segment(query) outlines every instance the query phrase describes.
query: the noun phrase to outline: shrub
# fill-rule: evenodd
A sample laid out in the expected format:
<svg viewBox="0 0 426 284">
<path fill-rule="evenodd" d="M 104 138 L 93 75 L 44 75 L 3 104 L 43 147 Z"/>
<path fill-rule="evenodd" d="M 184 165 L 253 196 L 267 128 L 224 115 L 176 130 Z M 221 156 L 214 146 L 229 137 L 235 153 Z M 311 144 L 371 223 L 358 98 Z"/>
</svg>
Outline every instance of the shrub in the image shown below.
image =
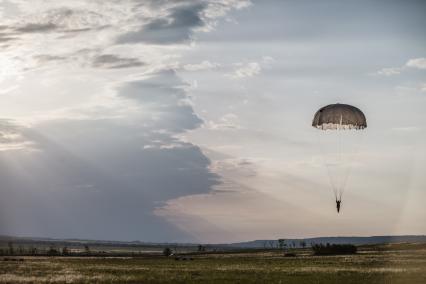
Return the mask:
<svg viewBox="0 0 426 284">
<path fill-rule="evenodd" d="M 296 254 L 294 253 L 286 253 L 285 252 L 284 257 L 296 257 Z"/>
<path fill-rule="evenodd" d="M 168 256 L 172 255 L 172 250 L 170 248 L 166 247 L 165 249 L 164 247 L 163 254 L 164 256 Z"/>
<path fill-rule="evenodd" d="M 52 256 L 58 255 L 60 254 L 59 252 L 55 247 L 51 246 L 47 252 L 47 255 Z"/>
<path fill-rule="evenodd" d="M 355 245 L 349 244 L 334 244 L 330 245 L 330 244 L 325 245 L 321 244 L 316 244 L 312 246 L 312 249 L 314 253 L 314 255 L 335 255 L 350 254 L 354 254 L 357 252 L 357 248 Z"/>
</svg>

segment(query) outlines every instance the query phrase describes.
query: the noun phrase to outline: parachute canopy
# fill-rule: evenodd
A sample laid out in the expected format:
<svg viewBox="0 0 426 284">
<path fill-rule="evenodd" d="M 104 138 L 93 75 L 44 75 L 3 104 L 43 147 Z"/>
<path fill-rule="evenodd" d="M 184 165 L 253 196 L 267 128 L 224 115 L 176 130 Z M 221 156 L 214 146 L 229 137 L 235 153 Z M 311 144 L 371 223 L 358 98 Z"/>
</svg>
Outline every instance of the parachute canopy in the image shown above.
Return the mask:
<svg viewBox="0 0 426 284">
<path fill-rule="evenodd" d="M 345 104 L 338 104 L 331 104 L 321 108 L 316 113 L 312 122 L 312 126 L 322 130 L 329 130 L 352 129 L 356 129 L 358 130 L 366 128 L 367 126 L 366 118 L 363 112 L 359 109 L 353 106 Z"/>
</svg>

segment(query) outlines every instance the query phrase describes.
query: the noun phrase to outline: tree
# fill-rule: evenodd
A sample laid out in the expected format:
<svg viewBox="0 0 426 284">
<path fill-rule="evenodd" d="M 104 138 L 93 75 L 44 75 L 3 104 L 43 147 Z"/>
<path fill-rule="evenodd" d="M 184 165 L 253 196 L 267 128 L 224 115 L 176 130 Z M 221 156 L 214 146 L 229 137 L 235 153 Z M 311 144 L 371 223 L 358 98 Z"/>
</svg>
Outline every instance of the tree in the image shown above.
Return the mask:
<svg viewBox="0 0 426 284">
<path fill-rule="evenodd" d="M 47 254 L 51 256 L 58 255 L 59 255 L 59 251 L 52 245 L 47 252 Z"/>
<path fill-rule="evenodd" d="M 62 255 L 66 256 L 70 254 L 68 253 L 70 253 L 68 248 L 66 246 L 64 247 L 63 247 L 62 251 Z"/>
<path fill-rule="evenodd" d="M 32 246 L 29 248 L 29 251 L 30 255 L 34 255 L 33 256 L 37 254 L 37 248 Z"/>
<path fill-rule="evenodd" d="M 172 255 L 172 250 L 170 248 L 166 247 L 165 249 L 164 247 L 163 254 L 164 256 L 168 256 Z"/>
<path fill-rule="evenodd" d="M 14 255 L 14 251 L 13 242 L 9 241 L 11 242 L 8 242 L 9 253 L 10 255 Z"/>
<path fill-rule="evenodd" d="M 88 245 L 86 245 L 88 244 L 84 245 L 85 254 L 88 255 L 90 255 L 90 249 Z"/>
<path fill-rule="evenodd" d="M 199 245 L 198 246 L 198 252 L 204 252 L 206 248 L 204 247 L 206 246 L 202 246 L 201 244 Z"/>
<path fill-rule="evenodd" d="M 278 244 L 280 249 L 283 250 L 284 250 L 284 249 L 286 245 L 285 243 L 285 239 L 278 239 Z"/>
</svg>

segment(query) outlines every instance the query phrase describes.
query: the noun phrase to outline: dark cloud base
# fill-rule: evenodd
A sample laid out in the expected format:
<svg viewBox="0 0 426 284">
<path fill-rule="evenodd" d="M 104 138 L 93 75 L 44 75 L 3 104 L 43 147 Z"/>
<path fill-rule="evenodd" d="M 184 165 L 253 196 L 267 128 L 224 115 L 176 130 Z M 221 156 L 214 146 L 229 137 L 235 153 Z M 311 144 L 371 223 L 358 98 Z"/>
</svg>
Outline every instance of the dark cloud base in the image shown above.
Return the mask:
<svg viewBox="0 0 426 284">
<path fill-rule="evenodd" d="M 205 25 L 200 15 L 201 11 L 206 8 L 206 3 L 193 3 L 183 5 L 170 9 L 168 17 L 161 19 L 155 19 L 143 26 L 138 31 L 125 34 L 118 38 L 117 43 L 122 44 L 137 43 L 146 42 L 144 43 L 163 44 L 179 43 L 189 41 L 191 38 L 193 29 Z"/>
</svg>

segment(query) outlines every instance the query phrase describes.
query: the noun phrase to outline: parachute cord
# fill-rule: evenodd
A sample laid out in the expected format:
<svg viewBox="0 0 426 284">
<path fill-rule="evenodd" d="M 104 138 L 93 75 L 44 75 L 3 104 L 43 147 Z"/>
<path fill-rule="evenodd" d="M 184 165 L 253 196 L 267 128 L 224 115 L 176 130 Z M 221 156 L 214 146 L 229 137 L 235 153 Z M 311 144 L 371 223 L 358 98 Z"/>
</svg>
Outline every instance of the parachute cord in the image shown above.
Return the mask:
<svg viewBox="0 0 426 284">
<path fill-rule="evenodd" d="M 342 162 L 342 143 L 341 124 L 342 118 L 340 122 L 340 127 L 338 130 L 338 165 L 339 171 L 338 169 L 339 173 L 343 167 Z M 338 184 L 338 188 L 337 190 L 339 194 L 339 200 L 341 200 L 342 185 L 341 182 L 343 182 L 339 179 L 340 184 Z"/>
<path fill-rule="evenodd" d="M 347 182 L 352 172 L 353 168 L 352 163 L 356 162 L 358 160 L 359 156 L 360 149 L 362 144 L 363 144 L 364 138 L 364 131 L 363 133 L 362 131 L 360 140 L 355 150 L 355 152 L 352 157 L 349 161 L 349 165 L 346 171 L 342 185 L 342 189 L 340 193 L 339 194 L 339 198 L 341 199 L 344 193 L 346 188 Z"/>
<path fill-rule="evenodd" d="M 343 117 L 341 114 L 340 121 L 338 130 L 338 163 L 339 171 L 343 168 L 342 163 L 342 136 L 341 132 L 342 128 L 342 123 Z M 339 196 L 338 200 L 342 201 L 341 200 L 342 194 L 342 182 L 343 181 L 339 180 L 340 184 L 338 184 L 338 186 L 337 191 Z M 336 195 L 336 201 L 337 199 L 337 193 Z"/>
<path fill-rule="evenodd" d="M 334 198 L 335 198 L 337 202 L 338 198 L 338 190 L 332 177 L 330 167 L 327 163 L 325 159 L 325 155 L 326 155 L 321 142 L 320 139 L 319 133 L 317 131 L 316 136 L 317 140 L 317 144 L 320 150 L 321 154 L 321 159 L 323 160 L 323 164 L 325 165 L 328 178 L 334 194 Z"/>
</svg>

